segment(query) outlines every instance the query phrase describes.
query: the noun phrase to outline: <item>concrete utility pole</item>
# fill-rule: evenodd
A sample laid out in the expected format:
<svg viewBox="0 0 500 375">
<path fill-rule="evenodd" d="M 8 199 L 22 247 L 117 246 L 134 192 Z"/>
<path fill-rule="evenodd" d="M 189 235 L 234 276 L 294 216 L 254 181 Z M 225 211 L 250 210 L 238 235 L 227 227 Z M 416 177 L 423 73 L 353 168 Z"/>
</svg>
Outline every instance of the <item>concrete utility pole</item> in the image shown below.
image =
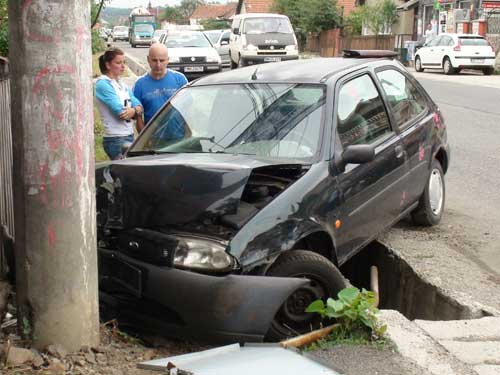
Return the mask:
<svg viewBox="0 0 500 375">
<path fill-rule="evenodd" d="M 79 350 L 81 345 L 98 345 L 98 312 L 93 133 L 93 104 L 91 72 L 90 0 L 23 0 L 9 2 L 10 44 L 13 148 L 14 152 L 14 193 L 18 318 L 20 333 L 32 339 L 35 347 L 41 349 L 53 343 L 61 344 L 69 351 Z"/>
</svg>

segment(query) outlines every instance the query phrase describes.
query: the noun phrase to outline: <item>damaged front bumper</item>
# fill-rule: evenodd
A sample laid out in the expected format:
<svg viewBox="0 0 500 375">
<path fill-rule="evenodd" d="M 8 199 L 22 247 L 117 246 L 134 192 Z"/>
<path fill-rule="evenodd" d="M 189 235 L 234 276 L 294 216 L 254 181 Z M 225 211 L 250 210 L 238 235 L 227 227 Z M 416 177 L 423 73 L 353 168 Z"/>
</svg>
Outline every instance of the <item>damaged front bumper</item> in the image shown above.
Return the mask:
<svg viewBox="0 0 500 375">
<path fill-rule="evenodd" d="M 267 277 L 263 276 L 238 275 L 211 276 L 143 262 L 127 256 L 117 251 L 99 248 L 99 276 L 101 304 L 117 313 L 121 325 L 131 325 L 139 329 L 181 338 L 201 340 L 216 343 L 262 341 L 278 309 L 291 294 L 300 287 L 308 283 L 306 279 Z"/>
</svg>

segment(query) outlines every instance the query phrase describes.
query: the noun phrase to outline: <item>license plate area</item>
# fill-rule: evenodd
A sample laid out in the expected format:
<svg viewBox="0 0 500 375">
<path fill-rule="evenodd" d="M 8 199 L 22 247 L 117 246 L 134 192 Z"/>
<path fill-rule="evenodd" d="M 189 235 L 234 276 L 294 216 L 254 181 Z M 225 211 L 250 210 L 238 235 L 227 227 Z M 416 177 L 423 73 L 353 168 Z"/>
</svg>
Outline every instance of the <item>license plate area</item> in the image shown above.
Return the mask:
<svg viewBox="0 0 500 375">
<path fill-rule="evenodd" d="M 279 57 L 264 57 L 264 62 L 280 62 L 281 60 L 281 58 Z"/>
<path fill-rule="evenodd" d="M 471 61 L 473 63 L 477 63 L 481 64 L 484 63 L 484 59 L 480 59 L 472 58 Z"/>
<path fill-rule="evenodd" d="M 184 69 L 185 72 L 202 72 L 204 71 L 204 67 L 202 66 L 186 66 Z"/>
</svg>

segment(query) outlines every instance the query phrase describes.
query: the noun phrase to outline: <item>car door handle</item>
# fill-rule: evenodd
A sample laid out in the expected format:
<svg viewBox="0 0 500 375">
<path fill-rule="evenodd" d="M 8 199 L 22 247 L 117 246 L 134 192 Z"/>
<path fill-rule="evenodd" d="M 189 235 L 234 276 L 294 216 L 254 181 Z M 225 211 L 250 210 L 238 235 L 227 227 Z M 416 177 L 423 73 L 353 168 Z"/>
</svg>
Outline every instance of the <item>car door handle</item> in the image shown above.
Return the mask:
<svg viewBox="0 0 500 375">
<path fill-rule="evenodd" d="M 404 150 L 403 146 L 399 145 L 395 147 L 395 150 L 396 158 L 398 158 L 398 159 L 404 156 Z"/>
</svg>

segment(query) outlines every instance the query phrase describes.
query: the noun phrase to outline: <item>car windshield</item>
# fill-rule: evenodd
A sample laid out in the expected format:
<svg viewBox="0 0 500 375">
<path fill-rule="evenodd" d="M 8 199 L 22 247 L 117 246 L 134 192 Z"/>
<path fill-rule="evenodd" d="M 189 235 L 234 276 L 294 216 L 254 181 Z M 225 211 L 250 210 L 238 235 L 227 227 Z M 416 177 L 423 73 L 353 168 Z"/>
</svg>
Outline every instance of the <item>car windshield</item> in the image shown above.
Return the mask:
<svg viewBox="0 0 500 375">
<path fill-rule="evenodd" d="M 152 33 L 153 31 L 153 26 L 148 24 L 140 24 L 135 26 L 134 29 L 137 32 L 148 32 Z"/>
<path fill-rule="evenodd" d="M 128 31 L 128 27 L 124 26 L 118 26 L 120 27 L 115 27 L 114 30 L 116 32 L 126 32 Z"/>
<path fill-rule="evenodd" d="M 218 40 L 221 34 L 221 32 L 219 31 L 213 31 L 211 32 L 205 32 L 205 34 L 213 44 L 217 43 Z"/>
<path fill-rule="evenodd" d="M 169 48 L 176 48 L 195 47 L 204 48 L 211 47 L 210 41 L 206 38 L 202 32 L 187 32 L 183 33 L 168 33 L 166 40 L 166 46 Z"/>
<path fill-rule="evenodd" d="M 489 45 L 486 39 L 478 37 L 459 37 L 459 39 L 461 43 L 461 45 L 466 46 L 487 46 Z"/>
<path fill-rule="evenodd" d="M 263 17 L 261 18 L 250 18 L 245 21 L 243 32 L 247 34 L 277 33 L 293 33 L 292 28 L 288 19 L 284 18 L 279 18 Z"/>
<path fill-rule="evenodd" d="M 320 145 L 322 117 L 325 100 L 325 87 L 321 85 L 297 84 L 229 84 L 209 86 L 187 87 L 179 91 L 148 126 L 130 150 L 129 155 L 165 153 L 220 153 L 247 154 L 273 158 L 312 158 L 317 152 Z"/>
</svg>

